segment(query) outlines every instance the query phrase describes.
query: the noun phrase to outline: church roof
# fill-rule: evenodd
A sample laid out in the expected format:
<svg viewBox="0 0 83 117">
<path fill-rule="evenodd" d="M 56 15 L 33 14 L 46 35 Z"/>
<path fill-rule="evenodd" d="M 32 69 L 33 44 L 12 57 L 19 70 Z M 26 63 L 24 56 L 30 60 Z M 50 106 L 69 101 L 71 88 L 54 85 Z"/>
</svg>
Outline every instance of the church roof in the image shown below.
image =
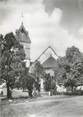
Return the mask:
<svg viewBox="0 0 83 117">
<path fill-rule="evenodd" d="M 28 32 L 25 28 L 23 24 L 23 21 L 19 29 L 17 30 L 16 31 L 16 39 L 21 42 L 30 43 L 31 43 L 31 42 Z"/>
<path fill-rule="evenodd" d="M 55 68 L 57 64 L 56 59 L 52 56 L 50 56 L 47 60 L 42 63 L 43 67 L 46 69 L 52 68 L 53 70 Z"/>
</svg>

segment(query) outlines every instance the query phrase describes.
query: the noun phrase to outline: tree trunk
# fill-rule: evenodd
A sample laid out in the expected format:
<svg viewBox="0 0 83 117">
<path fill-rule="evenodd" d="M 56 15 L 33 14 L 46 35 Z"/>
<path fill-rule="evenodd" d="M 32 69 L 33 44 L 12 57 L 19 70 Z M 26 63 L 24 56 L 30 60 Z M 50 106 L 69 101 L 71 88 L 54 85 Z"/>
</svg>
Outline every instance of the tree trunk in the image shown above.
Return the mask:
<svg viewBox="0 0 83 117">
<path fill-rule="evenodd" d="M 73 85 L 71 88 L 72 94 L 73 92 Z"/>
<path fill-rule="evenodd" d="M 7 98 L 10 99 L 12 98 L 11 92 L 8 80 L 6 83 L 7 89 Z"/>
<path fill-rule="evenodd" d="M 29 96 L 31 99 L 33 97 L 32 92 L 32 90 L 28 90 Z"/>
</svg>

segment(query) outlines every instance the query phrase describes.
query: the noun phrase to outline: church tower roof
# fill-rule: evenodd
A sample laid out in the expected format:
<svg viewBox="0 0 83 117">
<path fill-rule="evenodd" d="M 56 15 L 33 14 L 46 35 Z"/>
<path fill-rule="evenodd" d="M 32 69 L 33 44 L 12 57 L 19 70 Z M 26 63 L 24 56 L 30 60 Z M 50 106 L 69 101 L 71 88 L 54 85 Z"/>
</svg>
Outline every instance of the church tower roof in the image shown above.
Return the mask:
<svg viewBox="0 0 83 117">
<path fill-rule="evenodd" d="M 23 22 L 22 22 L 20 27 L 17 31 L 16 29 L 16 38 L 19 42 L 30 43 L 31 43 L 31 42 L 28 32 L 25 28 Z"/>
</svg>

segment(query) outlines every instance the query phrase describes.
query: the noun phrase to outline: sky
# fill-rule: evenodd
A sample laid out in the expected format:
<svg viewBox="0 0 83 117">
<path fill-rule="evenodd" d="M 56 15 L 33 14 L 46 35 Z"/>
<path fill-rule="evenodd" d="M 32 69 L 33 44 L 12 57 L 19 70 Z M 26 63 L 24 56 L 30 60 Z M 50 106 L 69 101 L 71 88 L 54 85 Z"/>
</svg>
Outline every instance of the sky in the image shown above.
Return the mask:
<svg viewBox="0 0 83 117">
<path fill-rule="evenodd" d="M 81 52 L 83 52 L 83 0 L 0 0 L 0 33 L 5 34 L 12 31 L 14 32 L 20 27 L 22 20 L 23 22 L 25 27 L 29 33 L 30 38 L 32 42 L 31 45 L 31 59 L 34 60 L 49 46 L 52 46 L 58 56 L 64 56 L 65 54 L 65 50 L 69 47 L 73 46 L 73 45 L 80 49 Z M 23 14 L 23 18 L 22 16 Z"/>
</svg>

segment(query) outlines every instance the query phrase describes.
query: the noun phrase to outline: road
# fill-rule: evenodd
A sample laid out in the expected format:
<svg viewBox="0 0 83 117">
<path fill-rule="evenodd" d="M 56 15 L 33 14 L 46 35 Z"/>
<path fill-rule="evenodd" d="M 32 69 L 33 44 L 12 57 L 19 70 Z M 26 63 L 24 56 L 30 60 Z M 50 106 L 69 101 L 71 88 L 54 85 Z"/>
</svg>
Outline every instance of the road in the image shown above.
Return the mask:
<svg viewBox="0 0 83 117">
<path fill-rule="evenodd" d="M 3 106 L 2 111 L 2 116 L 0 117 L 83 117 L 83 96 L 77 96 L 73 97 L 69 96 L 71 97 L 65 96 L 45 96 L 47 97 L 43 97 L 35 99 L 30 99 L 23 102 L 15 103 L 16 102 L 11 103 L 8 105 Z"/>
</svg>

